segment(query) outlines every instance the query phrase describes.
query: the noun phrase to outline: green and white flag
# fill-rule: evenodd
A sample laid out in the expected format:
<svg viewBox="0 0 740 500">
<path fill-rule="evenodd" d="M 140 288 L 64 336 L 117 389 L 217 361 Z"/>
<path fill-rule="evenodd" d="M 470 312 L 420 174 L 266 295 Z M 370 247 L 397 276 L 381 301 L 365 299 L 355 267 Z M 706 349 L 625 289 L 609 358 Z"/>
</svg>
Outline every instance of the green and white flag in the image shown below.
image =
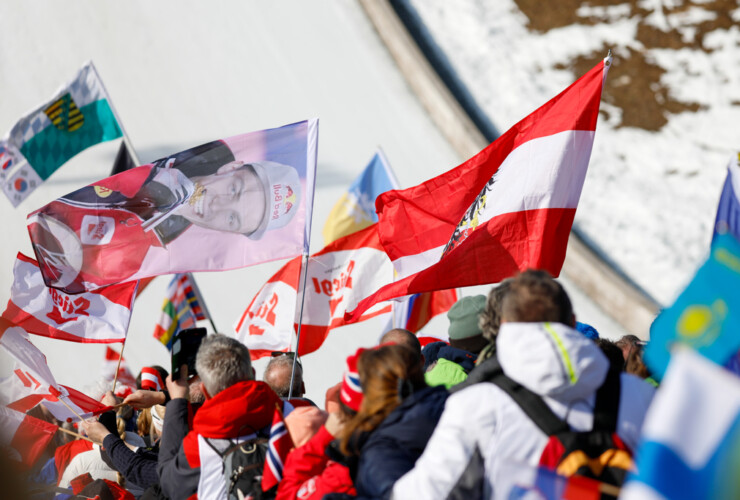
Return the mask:
<svg viewBox="0 0 740 500">
<path fill-rule="evenodd" d="M 92 63 L 88 62 L 79 71 L 73 80 L 58 90 L 54 97 L 20 119 L 0 142 L 0 185 L 14 207 L 21 203 L 27 196 L 63 164 L 83 150 L 96 144 L 121 137 L 122 132 L 112 110 L 106 91 Z"/>
</svg>

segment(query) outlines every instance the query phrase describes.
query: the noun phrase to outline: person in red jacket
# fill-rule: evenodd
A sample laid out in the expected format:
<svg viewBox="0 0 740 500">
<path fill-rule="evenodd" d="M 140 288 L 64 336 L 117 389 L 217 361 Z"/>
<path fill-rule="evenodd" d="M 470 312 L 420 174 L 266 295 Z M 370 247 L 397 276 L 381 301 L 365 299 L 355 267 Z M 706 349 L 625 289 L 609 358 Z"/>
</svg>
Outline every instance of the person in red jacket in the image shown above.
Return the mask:
<svg viewBox="0 0 740 500">
<path fill-rule="evenodd" d="M 341 435 L 345 423 L 355 416 L 361 405 L 363 396 L 357 372 L 357 360 L 362 350 L 347 358 L 347 367 L 339 390 L 330 389 L 327 393 L 326 410 L 332 409 L 326 422 L 306 444 L 291 451 L 286 460 L 283 471 L 283 478 L 278 488 L 276 500 L 315 500 L 322 499 L 327 493 L 344 493 L 356 495 L 346 458 L 338 449 L 338 442 L 334 439 Z M 331 400 L 330 394 L 338 394 L 338 403 Z"/>
</svg>

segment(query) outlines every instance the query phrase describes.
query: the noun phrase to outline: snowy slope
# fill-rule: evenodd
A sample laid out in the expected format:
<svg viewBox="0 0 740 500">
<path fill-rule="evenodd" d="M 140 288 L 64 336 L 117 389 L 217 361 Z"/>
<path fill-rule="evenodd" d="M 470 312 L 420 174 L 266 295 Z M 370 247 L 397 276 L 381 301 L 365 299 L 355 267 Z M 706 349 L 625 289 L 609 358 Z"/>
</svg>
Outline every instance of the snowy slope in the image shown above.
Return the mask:
<svg viewBox="0 0 740 500">
<path fill-rule="evenodd" d="M 414 0 L 410 1 L 459 76 L 498 129 L 502 132 L 567 86 L 612 49 L 615 61 L 610 71 L 589 170 L 575 223 L 620 269 L 663 304 L 670 303 L 707 254 L 717 203 L 730 157 L 740 149 L 740 136 L 736 124 L 740 122 L 740 6 L 734 1 L 594 1 L 582 6 L 578 1 L 538 2 L 527 0 Z"/>
</svg>

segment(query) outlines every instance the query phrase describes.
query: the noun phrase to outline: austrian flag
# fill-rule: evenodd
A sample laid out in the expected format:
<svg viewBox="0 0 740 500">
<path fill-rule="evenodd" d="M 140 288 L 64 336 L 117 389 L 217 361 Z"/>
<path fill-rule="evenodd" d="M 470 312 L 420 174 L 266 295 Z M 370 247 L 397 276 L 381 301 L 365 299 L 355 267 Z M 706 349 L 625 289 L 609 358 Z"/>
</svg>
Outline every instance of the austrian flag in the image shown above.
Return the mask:
<svg viewBox="0 0 740 500">
<path fill-rule="evenodd" d="M 378 302 L 415 293 L 498 282 L 526 268 L 544 269 L 557 277 L 563 264 L 568 239 L 589 162 L 596 126 L 603 83 L 612 60 L 608 57 L 560 94 L 526 117 L 478 154 L 452 170 L 412 188 L 383 193 L 375 203 L 379 215 L 378 232 L 383 246 L 399 275 L 398 280 L 381 288 L 361 302 L 345 319 L 355 322 L 367 308 Z"/>
</svg>

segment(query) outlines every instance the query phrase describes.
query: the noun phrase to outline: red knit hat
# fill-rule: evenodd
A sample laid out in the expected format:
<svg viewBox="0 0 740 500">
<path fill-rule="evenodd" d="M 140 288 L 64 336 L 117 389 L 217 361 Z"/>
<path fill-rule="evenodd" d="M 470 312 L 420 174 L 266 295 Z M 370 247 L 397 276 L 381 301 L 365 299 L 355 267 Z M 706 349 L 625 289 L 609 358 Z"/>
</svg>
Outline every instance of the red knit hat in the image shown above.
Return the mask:
<svg viewBox="0 0 740 500">
<path fill-rule="evenodd" d="M 366 349 L 360 347 L 355 354 L 346 358 L 347 368 L 344 374 L 340 394 L 340 401 L 355 411 L 359 411 L 362 402 L 363 396 L 359 375 L 357 371 L 357 363 L 360 356 Z"/>
</svg>

